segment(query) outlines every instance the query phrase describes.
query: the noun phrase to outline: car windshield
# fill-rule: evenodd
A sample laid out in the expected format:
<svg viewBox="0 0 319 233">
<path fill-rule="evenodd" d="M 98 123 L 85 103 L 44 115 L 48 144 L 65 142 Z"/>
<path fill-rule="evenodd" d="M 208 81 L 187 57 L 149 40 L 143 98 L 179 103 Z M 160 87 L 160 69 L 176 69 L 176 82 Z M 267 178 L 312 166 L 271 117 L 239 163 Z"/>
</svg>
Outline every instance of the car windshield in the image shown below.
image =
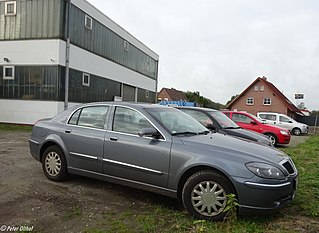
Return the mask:
<svg viewBox="0 0 319 233">
<path fill-rule="evenodd" d="M 223 113 L 218 111 L 213 111 L 208 113 L 220 124 L 222 128 L 227 129 L 235 129 L 240 128 L 236 123 L 229 118 Z"/>
<path fill-rule="evenodd" d="M 206 134 L 210 131 L 206 128 L 197 121 L 187 114 L 179 110 L 172 108 L 168 107 L 166 108 L 149 108 L 145 109 L 148 113 L 154 117 L 160 124 L 168 130 L 171 135 L 191 135 Z"/>
<path fill-rule="evenodd" d="M 263 124 L 266 124 L 262 119 L 258 118 L 254 115 L 250 113 L 245 113 L 247 114 L 256 121 Z"/>
</svg>

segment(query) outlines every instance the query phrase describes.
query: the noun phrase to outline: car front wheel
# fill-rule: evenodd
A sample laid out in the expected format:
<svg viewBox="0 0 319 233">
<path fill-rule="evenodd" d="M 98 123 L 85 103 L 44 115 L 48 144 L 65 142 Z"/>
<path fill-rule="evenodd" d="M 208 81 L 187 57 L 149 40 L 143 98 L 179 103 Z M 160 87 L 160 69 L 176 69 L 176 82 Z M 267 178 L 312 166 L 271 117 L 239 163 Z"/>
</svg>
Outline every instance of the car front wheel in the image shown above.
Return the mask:
<svg viewBox="0 0 319 233">
<path fill-rule="evenodd" d="M 68 174 L 67 173 L 66 159 L 61 149 L 57 146 L 49 146 L 45 151 L 42 160 L 42 167 L 44 172 L 48 179 L 52 180 L 53 181 L 62 181 L 66 179 Z"/>
<path fill-rule="evenodd" d="M 293 134 L 297 136 L 299 136 L 301 134 L 301 130 L 298 128 L 294 128 L 292 131 Z"/>
<path fill-rule="evenodd" d="M 227 178 L 220 174 L 214 171 L 208 170 L 204 170 L 196 173 L 189 177 L 185 183 L 182 192 L 182 201 L 184 206 L 188 212 L 196 218 L 216 221 L 221 220 L 225 217 L 226 213 L 224 210 L 226 208 L 227 200 L 227 194 L 234 193 L 234 190 L 230 182 Z"/>
<path fill-rule="evenodd" d="M 278 141 L 277 137 L 273 134 L 269 133 L 266 133 L 268 134 L 264 134 L 270 139 L 271 142 L 274 146 L 277 145 Z"/>
</svg>

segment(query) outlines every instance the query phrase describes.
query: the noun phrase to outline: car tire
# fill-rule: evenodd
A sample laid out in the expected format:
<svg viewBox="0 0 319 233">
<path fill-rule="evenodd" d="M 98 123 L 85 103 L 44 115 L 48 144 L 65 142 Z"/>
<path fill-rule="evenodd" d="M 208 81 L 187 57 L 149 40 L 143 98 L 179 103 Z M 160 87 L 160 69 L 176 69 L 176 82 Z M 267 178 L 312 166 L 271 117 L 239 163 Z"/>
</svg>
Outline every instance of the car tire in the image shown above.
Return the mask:
<svg viewBox="0 0 319 233">
<path fill-rule="evenodd" d="M 195 173 L 188 178 L 184 185 L 182 192 L 182 202 L 185 208 L 190 214 L 196 218 L 200 219 L 211 220 L 215 221 L 222 220 L 226 215 L 225 209 L 227 205 L 227 194 L 234 193 L 234 189 L 232 185 L 228 179 L 224 176 L 216 171 L 208 170 L 204 170 Z"/>
<path fill-rule="evenodd" d="M 301 130 L 298 128 L 293 128 L 292 133 L 297 136 L 301 135 Z"/>
<path fill-rule="evenodd" d="M 46 149 L 43 155 L 42 162 L 42 166 L 44 173 L 49 180 L 55 181 L 57 182 L 66 180 L 67 176 L 68 176 L 66 160 L 64 154 L 60 148 L 58 146 L 54 145 L 55 146 L 51 146 Z"/>
<path fill-rule="evenodd" d="M 276 136 L 275 135 L 270 133 L 266 133 L 265 135 L 269 138 L 273 145 L 276 146 L 278 144 L 278 140 Z"/>
</svg>

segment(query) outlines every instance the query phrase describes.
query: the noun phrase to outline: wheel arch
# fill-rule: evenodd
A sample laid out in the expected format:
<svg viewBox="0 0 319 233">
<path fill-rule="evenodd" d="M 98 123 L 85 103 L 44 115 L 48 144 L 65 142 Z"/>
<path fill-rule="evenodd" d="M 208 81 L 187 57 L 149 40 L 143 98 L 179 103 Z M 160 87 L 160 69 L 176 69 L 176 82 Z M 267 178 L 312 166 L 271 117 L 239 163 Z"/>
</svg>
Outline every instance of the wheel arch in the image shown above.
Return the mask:
<svg viewBox="0 0 319 233">
<path fill-rule="evenodd" d="M 184 185 L 188 178 L 197 172 L 204 170 L 209 170 L 214 171 L 225 177 L 230 183 L 232 185 L 233 189 L 236 192 L 234 193 L 236 196 L 238 200 L 237 193 L 237 191 L 232 181 L 229 177 L 229 176 L 225 174 L 225 173 L 218 169 L 217 168 L 205 165 L 197 165 L 199 166 L 195 166 L 188 169 L 183 173 L 179 180 L 177 190 L 177 196 L 178 200 L 182 200 L 182 192 Z"/>
<path fill-rule="evenodd" d="M 271 135 L 275 137 L 277 143 L 278 143 L 279 139 L 277 135 L 275 133 L 271 132 L 270 132 L 266 131 L 268 132 L 263 132 L 263 134 L 267 136 L 267 135 Z"/>
<path fill-rule="evenodd" d="M 65 151 L 63 147 L 58 143 L 54 141 L 50 140 L 48 141 L 46 141 L 42 146 L 40 150 L 40 162 L 42 162 L 42 160 L 44 153 L 48 147 L 49 148 L 51 146 L 58 146 L 65 155 Z"/>
<path fill-rule="evenodd" d="M 300 131 L 300 135 L 302 132 L 301 127 L 300 129 L 297 125 L 296 127 L 293 127 L 291 131 L 294 135 L 294 130 L 298 129 Z"/>
</svg>

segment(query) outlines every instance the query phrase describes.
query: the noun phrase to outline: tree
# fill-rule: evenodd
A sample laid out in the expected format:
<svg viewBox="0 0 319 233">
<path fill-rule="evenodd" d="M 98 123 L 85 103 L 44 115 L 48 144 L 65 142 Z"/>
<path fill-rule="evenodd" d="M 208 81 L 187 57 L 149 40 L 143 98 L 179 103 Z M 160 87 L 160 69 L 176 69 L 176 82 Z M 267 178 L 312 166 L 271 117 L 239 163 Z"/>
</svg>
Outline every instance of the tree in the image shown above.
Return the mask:
<svg viewBox="0 0 319 233">
<path fill-rule="evenodd" d="M 319 115 L 319 110 L 313 110 L 311 113 L 312 116 Z"/>
<path fill-rule="evenodd" d="M 190 100 L 189 101 L 198 103 L 201 107 L 211 108 L 219 110 L 219 109 L 224 108 L 224 105 L 217 102 L 214 102 L 209 99 L 202 96 L 200 94 L 198 91 L 192 92 L 188 91 L 186 92 L 185 93 L 186 97 Z"/>
<path fill-rule="evenodd" d="M 238 94 L 234 95 L 233 95 L 229 101 L 227 101 L 226 106 L 237 97 L 240 95 Z"/>
</svg>

